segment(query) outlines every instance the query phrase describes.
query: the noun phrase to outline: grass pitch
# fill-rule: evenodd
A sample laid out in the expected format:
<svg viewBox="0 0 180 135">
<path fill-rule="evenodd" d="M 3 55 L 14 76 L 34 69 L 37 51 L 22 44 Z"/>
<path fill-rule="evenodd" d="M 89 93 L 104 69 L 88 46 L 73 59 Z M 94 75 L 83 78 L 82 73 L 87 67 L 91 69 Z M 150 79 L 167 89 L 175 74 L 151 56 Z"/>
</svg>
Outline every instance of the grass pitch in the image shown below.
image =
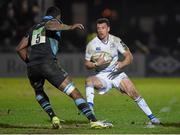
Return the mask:
<svg viewBox="0 0 180 135">
<path fill-rule="evenodd" d="M 113 89 L 105 95 L 95 95 L 95 110 L 97 118 L 101 120 L 106 120 L 113 123 L 114 127 L 110 129 L 91 129 L 87 120 L 84 116 L 78 114 L 78 112 L 74 104 L 71 99 L 64 94 L 59 91 L 52 86 L 46 82 L 45 89 L 46 93 L 48 94 L 52 105 L 56 113 L 61 120 L 62 125 L 63 129 L 52 129 L 50 121 L 46 113 L 42 111 L 39 105 L 35 100 L 34 93 L 27 79 L 23 78 L 0 78 L 0 133 L 3 134 L 7 133 L 24 134 L 26 133 L 31 134 L 35 133 L 37 134 L 42 133 L 46 134 L 50 133 L 63 134 L 69 133 L 70 134 L 93 134 L 97 133 L 106 134 L 123 134 L 127 133 L 130 134 L 134 133 L 139 134 L 143 133 L 144 134 L 161 134 L 159 133 L 167 134 L 172 133 L 170 134 L 180 133 L 180 78 L 142 78 L 132 79 L 140 93 L 145 99 L 155 115 L 162 121 L 163 125 L 154 127 L 147 127 L 148 119 L 141 111 L 133 101 L 127 96 Z M 83 95 L 85 95 L 84 88 L 84 78 L 74 78 L 73 80 L 78 88 L 79 88 Z"/>
</svg>

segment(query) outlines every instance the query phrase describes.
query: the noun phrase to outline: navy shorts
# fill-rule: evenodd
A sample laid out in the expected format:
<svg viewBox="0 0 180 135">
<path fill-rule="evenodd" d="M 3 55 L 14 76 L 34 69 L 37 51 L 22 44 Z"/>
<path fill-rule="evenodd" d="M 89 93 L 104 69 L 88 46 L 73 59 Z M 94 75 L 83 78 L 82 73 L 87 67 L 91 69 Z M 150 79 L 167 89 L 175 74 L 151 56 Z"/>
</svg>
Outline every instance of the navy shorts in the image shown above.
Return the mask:
<svg viewBox="0 0 180 135">
<path fill-rule="evenodd" d="M 27 71 L 28 77 L 33 88 L 35 88 L 35 89 L 43 87 L 45 79 L 49 81 L 51 84 L 57 88 L 60 86 L 60 85 L 65 79 L 68 75 L 68 73 L 61 67 L 55 62 L 50 62 L 52 63 L 47 63 L 39 64 L 31 66 L 28 66 Z"/>
</svg>

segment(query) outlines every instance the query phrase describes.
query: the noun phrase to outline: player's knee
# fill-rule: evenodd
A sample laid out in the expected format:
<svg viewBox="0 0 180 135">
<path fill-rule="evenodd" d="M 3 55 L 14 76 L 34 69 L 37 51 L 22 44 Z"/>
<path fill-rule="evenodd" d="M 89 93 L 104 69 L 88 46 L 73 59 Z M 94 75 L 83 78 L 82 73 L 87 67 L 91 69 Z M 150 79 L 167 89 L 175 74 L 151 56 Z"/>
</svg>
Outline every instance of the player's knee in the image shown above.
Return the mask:
<svg viewBox="0 0 180 135">
<path fill-rule="evenodd" d="M 139 97 L 139 95 L 136 90 L 133 86 L 129 86 L 127 89 L 127 94 L 133 99 L 137 99 L 135 98 Z"/>
<path fill-rule="evenodd" d="M 121 83 L 121 87 L 123 91 L 124 92 L 129 96 L 134 99 L 134 96 L 135 98 L 138 94 L 133 84 L 128 80 L 123 80 Z"/>
<path fill-rule="evenodd" d="M 138 98 L 140 96 L 136 89 L 134 88 L 131 95 L 132 95 L 132 97 L 134 100 Z"/>
<path fill-rule="evenodd" d="M 70 95 L 75 89 L 75 87 L 73 83 L 70 83 L 66 85 L 63 91 L 65 94 Z"/>
<path fill-rule="evenodd" d="M 75 88 L 69 96 L 73 99 L 83 98 L 81 94 L 77 88 Z"/>
<path fill-rule="evenodd" d="M 86 77 L 85 84 L 88 86 L 92 86 L 93 84 L 93 78 L 92 77 L 88 77 L 87 79 Z"/>
</svg>

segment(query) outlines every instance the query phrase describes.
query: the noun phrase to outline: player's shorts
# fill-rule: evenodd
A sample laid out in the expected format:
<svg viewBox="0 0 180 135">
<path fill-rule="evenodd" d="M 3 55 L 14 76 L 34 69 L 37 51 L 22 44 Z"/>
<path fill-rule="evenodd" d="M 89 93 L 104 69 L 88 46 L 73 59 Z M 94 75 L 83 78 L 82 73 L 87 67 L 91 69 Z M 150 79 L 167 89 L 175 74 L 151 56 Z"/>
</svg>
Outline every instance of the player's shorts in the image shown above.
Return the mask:
<svg viewBox="0 0 180 135">
<path fill-rule="evenodd" d="M 123 72 L 118 75 L 118 76 L 113 79 L 112 80 L 108 78 L 108 74 L 109 76 L 110 72 L 101 72 L 96 75 L 95 76 L 100 80 L 103 85 L 103 87 L 98 90 L 99 95 L 100 94 L 104 94 L 110 90 L 110 89 L 114 87 L 115 88 L 119 90 L 121 90 L 120 87 L 120 81 L 121 83 L 122 79 L 127 78 L 129 77 Z"/>
<path fill-rule="evenodd" d="M 60 86 L 60 85 L 65 79 L 68 75 L 68 73 L 64 71 L 64 69 L 59 66 L 56 62 L 49 62 L 51 63 L 46 63 L 30 66 L 27 68 L 28 76 L 29 79 L 33 88 L 35 88 L 43 86 L 45 79 L 47 79 L 51 84 L 57 88 Z"/>
</svg>

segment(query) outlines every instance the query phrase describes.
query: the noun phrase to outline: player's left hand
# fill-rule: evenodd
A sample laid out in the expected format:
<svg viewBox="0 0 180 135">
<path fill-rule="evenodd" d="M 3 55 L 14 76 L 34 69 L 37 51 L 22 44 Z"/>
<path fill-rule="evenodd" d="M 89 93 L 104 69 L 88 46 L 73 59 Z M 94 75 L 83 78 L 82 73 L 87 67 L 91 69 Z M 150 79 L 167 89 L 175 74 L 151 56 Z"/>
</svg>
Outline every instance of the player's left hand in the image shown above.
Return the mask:
<svg viewBox="0 0 180 135">
<path fill-rule="evenodd" d="M 105 63 L 101 65 L 96 67 L 95 68 L 96 71 L 99 72 L 103 70 L 108 67 L 110 63 Z"/>
<path fill-rule="evenodd" d="M 84 28 L 85 27 L 81 24 L 74 24 L 74 26 L 73 24 L 71 28 L 72 30 L 77 28 L 83 30 Z"/>
<path fill-rule="evenodd" d="M 122 71 L 121 70 L 124 66 L 121 64 L 123 63 L 119 61 L 115 63 L 115 65 L 114 69 L 108 76 L 108 78 L 112 80 L 118 76 Z"/>
<path fill-rule="evenodd" d="M 124 67 L 122 63 L 123 62 L 118 61 L 114 64 L 117 65 L 114 67 L 118 70 L 120 70 Z"/>
<path fill-rule="evenodd" d="M 112 80 L 118 76 L 122 71 L 120 70 L 116 70 L 112 72 L 107 76 L 107 77 Z"/>
</svg>

